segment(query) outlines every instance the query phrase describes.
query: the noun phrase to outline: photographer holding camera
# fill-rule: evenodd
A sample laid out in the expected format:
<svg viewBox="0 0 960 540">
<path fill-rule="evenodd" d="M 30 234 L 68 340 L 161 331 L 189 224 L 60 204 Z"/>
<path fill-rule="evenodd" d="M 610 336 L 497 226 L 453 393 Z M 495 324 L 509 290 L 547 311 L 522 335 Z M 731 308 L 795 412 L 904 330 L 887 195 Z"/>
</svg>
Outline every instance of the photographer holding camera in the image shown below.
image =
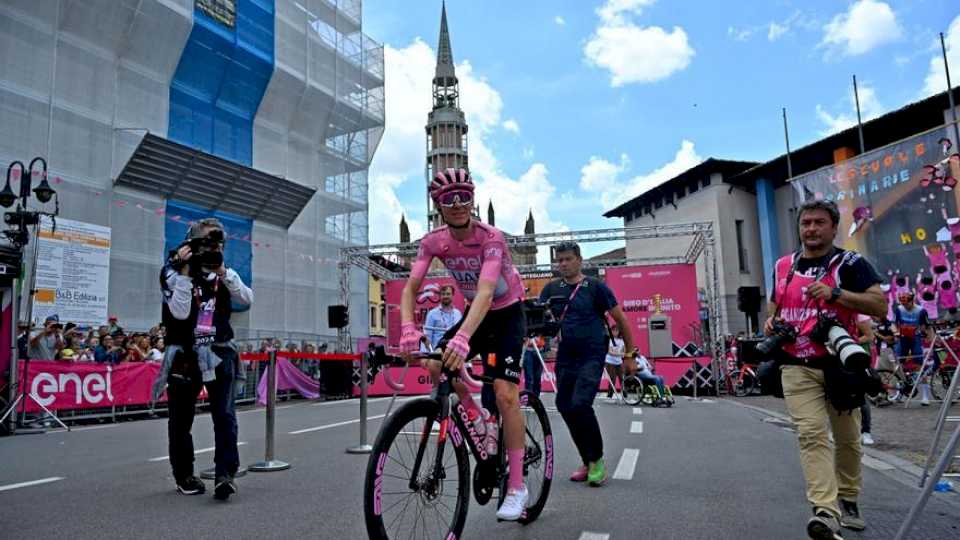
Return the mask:
<svg viewBox="0 0 960 540">
<path fill-rule="evenodd" d="M 193 474 L 194 450 L 191 433 L 195 412 L 196 401 L 202 387 L 206 386 L 215 435 L 215 499 L 225 500 L 238 491 L 233 479 L 239 465 L 233 384 L 239 370 L 239 356 L 232 341 L 234 334 L 230 322 L 233 302 L 249 306 L 253 300 L 253 291 L 244 284 L 236 272 L 224 266 L 224 227 L 218 219 L 206 218 L 191 225 L 185 242 L 169 255 L 159 277 L 164 300 L 162 311 L 163 326 L 167 329 L 166 348 L 160 372 L 153 388 L 153 396 L 156 401 L 166 384 L 169 411 L 168 430 L 170 460 L 178 492 L 185 495 L 197 495 L 206 492 L 203 482 Z"/>
<path fill-rule="evenodd" d="M 806 494 L 815 514 L 806 525 L 809 538 L 820 540 L 841 539 L 840 526 L 860 531 L 866 527 L 856 504 L 861 488 L 861 461 L 860 408 L 865 390 L 873 390 L 867 379 L 870 356 L 849 336 L 856 333 L 857 314 L 884 316 L 888 306 L 879 285 L 883 281 L 872 265 L 858 253 L 833 246 L 840 217 L 837 205 L 830 201 L 815 200 L 804 203 L 798 210 L 798 226 L 802 250 L 777 260 L 774 272 L 774 286 L 768 311 L 774 314 L 765 323 L 764 331 L 768 338 L 756 348 L 764 354 L 772 356 L 781 365 L 781 378 L 786 405 L 798 432 L 801 462 L 806 483 Z M 829 421 L 835 441 L 835 451 L 829 443 L 827 428 Z"/>
<path fill-rule="evenodd" d="M 59 352 L 65 347 L 65 343 L 62 332 L 62 327 L 57 314 L 46 317 L 43 329 L 38 331 L 29 339 L 28 358 L 35 360 L 54 360 Z"/>
</svg>

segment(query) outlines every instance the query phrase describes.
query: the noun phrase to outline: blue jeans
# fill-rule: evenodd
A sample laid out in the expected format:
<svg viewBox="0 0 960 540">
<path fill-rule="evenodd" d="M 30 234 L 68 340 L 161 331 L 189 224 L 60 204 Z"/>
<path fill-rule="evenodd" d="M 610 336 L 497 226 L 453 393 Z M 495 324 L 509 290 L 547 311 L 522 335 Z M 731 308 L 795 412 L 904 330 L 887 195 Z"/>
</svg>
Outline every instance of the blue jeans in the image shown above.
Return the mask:
<svg viewBox="0 0 960 540">
<path fill-rule="evenodd" d="M 535 350 L 525 350 L 523 360 L 524 385 L 525 389 L 539 398 L 541 391 L 541 383 L 543 368 Z"/>
<path fill-rule="evenodd" d="M 665 395 L 664 379 L 661 376 L 652 374 L 650 373 L 638 372 L 637 375 L 642 382 L 646 384 L 655 384 L 659 391 L 661 396 Z"/>
<path fill-rule="evenodd" d="M 195 414 L 197 398 L 202 387 L 206 386 L 215 436 L 215 446 L 214 463 L 217 477 L 235 475 L 239 467 L 239 459 L 237 443 L 238 434 L 233 387 L 237 357 L 234 349 L 215 347 L 215 353 L 224 360 L 215 369 L 216 379 L 204 384 L 194 356 L 192 369 L 169 375 L 167 388 L 169 416 L 168 421 L 169 455 L 174 478 L 178 483 L 193 474 L 194 456 L 194 447 L 191 433 Z"/>
<path fill-rule="evenodd" d="M 557 363 L 557 383 L 556 406 L 568 428 L 583 463 L 587 465 L 603 457 L 603 442 L 601 430 L 593 406 L 605 366 L 606 345 L 605 341 L 597 343 L 576 343 L 572 338 L 561 342 L 558 350 Z"/>
</svg>

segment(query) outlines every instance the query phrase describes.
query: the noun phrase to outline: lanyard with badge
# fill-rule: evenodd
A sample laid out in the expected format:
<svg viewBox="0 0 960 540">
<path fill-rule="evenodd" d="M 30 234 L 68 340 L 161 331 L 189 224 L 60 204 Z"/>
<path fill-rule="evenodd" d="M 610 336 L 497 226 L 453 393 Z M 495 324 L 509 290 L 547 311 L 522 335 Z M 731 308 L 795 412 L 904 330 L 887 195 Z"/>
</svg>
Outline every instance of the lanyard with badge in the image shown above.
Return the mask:
<svg viewBox="0 0 960 540">
<path fill-rule="evenodd" d="M 569 308 L 576 295 L 586 278 L 584 278 L 579 281 L 569 297 L 565 306 L 564 307 L 558 320 L 558 323 L 562 323 Z M 557 338 L 558 342 L 562 341 L 562 329 L 558 331 Z"/>
<path fill-rule="evenodd" d="M 201 302 L 200 287 L 194 287 L 194 296 L 198 309 L 197 323 L 194 331 L 195 341 L 195 345 L 199 346 L 212 344 L 215 340 L 216 328 L 213 321 L 216 304 L 216 298 L 219 285 L 219 277 L 215 277 L 213 285 L 213 295 L 209 300 Z"/>
</svg>

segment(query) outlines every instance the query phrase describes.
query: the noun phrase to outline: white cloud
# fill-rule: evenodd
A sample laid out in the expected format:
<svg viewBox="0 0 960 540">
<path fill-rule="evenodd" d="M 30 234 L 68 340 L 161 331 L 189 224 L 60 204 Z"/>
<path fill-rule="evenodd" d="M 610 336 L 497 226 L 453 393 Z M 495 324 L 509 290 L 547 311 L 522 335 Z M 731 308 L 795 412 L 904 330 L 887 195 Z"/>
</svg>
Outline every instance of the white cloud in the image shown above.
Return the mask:
<svg viewBox="0 0 960 540">
<path fill-rule="evenodd" d="M 519 133 L 520 127 L 516 120 L 511 118 L 504 121 L 502 126 L 506 131 L 514 133 Z"/>
<path fill-rule="evenodd" d="M 743 42 L 747 41 L 753 36 L 754 30 L 750 28 L 739 29 L 729 26 L 727 30 L 728 36 L 735 40 Z"/>
<path fill-rule="evenodd" d="M 669 32 L 658 26 L 643 27 L 634 23 L 631 17 L 640 14 L 643 7 L 653 4 L 653 0 L 608 0 L 597 12 L 600 18 L 600 23 L 584 47 L 585 59 L 592 65 L 608 70 L 611 75 L 611 85 L 617 87 L 630 83 L 647 83 L 661 80 L 687 67 L 695 53 L 694 49 L 690 46 L 686 32 L 677 25 Z"/>
<path fill-rule="evenodd" d="M 564 26 L 566 25 L 566 21 L 565 20 L 562 16 L 558 15 L 554 17 L 554 23 L 560 26 Z"/>
<path fill-rule="evenodd" d="M 768 41 L 772 42 L 776 41 L 781 37 L 786 34 L 789 30 L 789 26 L 785 25 L 778 24 L 777 22 L 770 22 L 767 35 Z"/>
<path fill-rule="evenodd" d="M 851 89 L 851 94 L 847 99 L 848 112 L 842 112 L 835 115 L 830 113 L 820 103 L 816 107 L 816 113 L 818 118 L 824 125 L 820 135 L 827 136 L 856 125 L 856 102 Z M 885 110 L 876 95 L 874 88 L 860 81 L 858 88 L 861 112 L 861 117 L 864 122 L 881 115 Z"/>
<path fill-rule="evenodd" d="M 435 66 L 435 50 L 418 38 L 407 46 L 398 49 L 385 44 L 385 64 L 390 76 L 386 78 L 387 110 L 388 124 L 370 170 L 370 240 L 372 244 L 397 242 L 400 216 L 405 214 L 413 239 L 424 234 L 426 220 L 424 170 L 424 125 L 431 107 L 431 83 Z M 491 144 L 491 139 L 499 128 L 519 127 L 515 120 L 501 118 L 503 102 L 499 92 L 484 78 L 478 75 L 467 60 L 455 67 L 460 83 L 461 105 L 470 128 L 470 168 L 477 184 L 477 198 L 484 208 L 491 197 L 497 211 L 499 227 L 510 233 L 521 232 L 531 204 L 539 232 L 567 229 L 560 222 L 552 219 L 546 206 L 555 190 L 549 180 L 547 167 L 541 163 L 533 163 L 519 178 L 514 179 L 504 172 Z M 405 206 L 402 200 L 424 201 Z"/>
<path fill-rule="evenodd" d="M 930 58 L 929 69 L 924 82 L 923 97 L 947 91 L 947 86 L 942 53 L 938 37 L 936 44 L 936 53 Z M 953 68 L 953 72 L 960 72 L 960 16 L 956 16 L 950 24 L 944 38 L 949 66 Z M 957 86 L 960 74 L 954 75 L 952 72 L 951 82 Z"/>
<path fill-rule="evenodd" d="M 696 153 L 693 142 L 683 140 L 678 150 L 671 161 L 649 172 L 631 177 L 627 174 L 631 168 L 631 162 L 628 154 L 622 154 L 618 164 L 593 155 L 586 165 L 582 166 L 580 186 L 581 190 L 598 197 L 604 209 L 612 208 L 655 187 L 700 163 L 703 159 Z"/>
<path fill-rule="evenodd" d="M 848 10 L 835 16 L 823 29 L 825 33 L 820 46 L 827 48 L 828 57 L 838 54 L 842 56 L 854 56 L 861 55 L 879 46 L 899 39 L 903 32 L 894 12 L 888 3 L 875 0 L 859 0 L 850 6 Z"/>
<path fill-rule="evenodd" d="M 610 22 L 622 20 L 624 14 L 640 15 L 643 8 L 653 4 L 656 0 L 607 0 L 607 2 L 596 11 L 603 21 Z"/>
</svg>

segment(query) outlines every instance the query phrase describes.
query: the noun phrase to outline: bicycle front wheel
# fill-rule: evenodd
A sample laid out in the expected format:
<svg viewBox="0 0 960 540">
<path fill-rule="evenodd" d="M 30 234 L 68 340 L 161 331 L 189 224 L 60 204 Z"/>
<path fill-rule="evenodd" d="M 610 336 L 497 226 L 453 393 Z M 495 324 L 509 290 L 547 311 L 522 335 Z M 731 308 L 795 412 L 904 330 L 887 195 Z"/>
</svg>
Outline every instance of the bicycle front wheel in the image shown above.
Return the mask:
<svg viewBox="0 0 960 540">
<path fill-rule="evenodd" d="M 641 380 L 637 376 L 633 375 L 624 378 L 622 387 L 624 400 L 628 405 L 635 406 L 641 402 L 644 391 L 644 386 Z"/>
<path fill-rule="evenodd" d="M 518 521 L 524 524 L 532 522 L 538 518 L 546 503 L 552 482 L 554 467 L 554 456 L 552 430 L 546 410 L 539 398 L 526 391 L 522 391 L 520 397 L 520 406 L 524 421 L 525 436 L 524 445 L 523 476 L 529 495 L 526 510 Z M 508 474 L 508 467 L 504 467 L 506 472 L 503 477 L 499 492 L 498 509 L 506 495 L 506 482 Z"/>
<path fill-rule="evenodd" d="M 439 445 L 440 433 L 438 419 L 440 408 L 438 403 L 429 399 L 419 399 L 403 405 L 386 422 L 379 433 L 368 462 L 364 487 L 364 511 L 368 538 L 377 540 L 401 539 L 421 539 L 426 540 L 460 538 L 468 512 L 470 480 L 469 459 L 465 441 L 452 422 L 444 443 Z M 437 455 L 440 450 L 440 464 L 437 468 Z"/>
</svg>

